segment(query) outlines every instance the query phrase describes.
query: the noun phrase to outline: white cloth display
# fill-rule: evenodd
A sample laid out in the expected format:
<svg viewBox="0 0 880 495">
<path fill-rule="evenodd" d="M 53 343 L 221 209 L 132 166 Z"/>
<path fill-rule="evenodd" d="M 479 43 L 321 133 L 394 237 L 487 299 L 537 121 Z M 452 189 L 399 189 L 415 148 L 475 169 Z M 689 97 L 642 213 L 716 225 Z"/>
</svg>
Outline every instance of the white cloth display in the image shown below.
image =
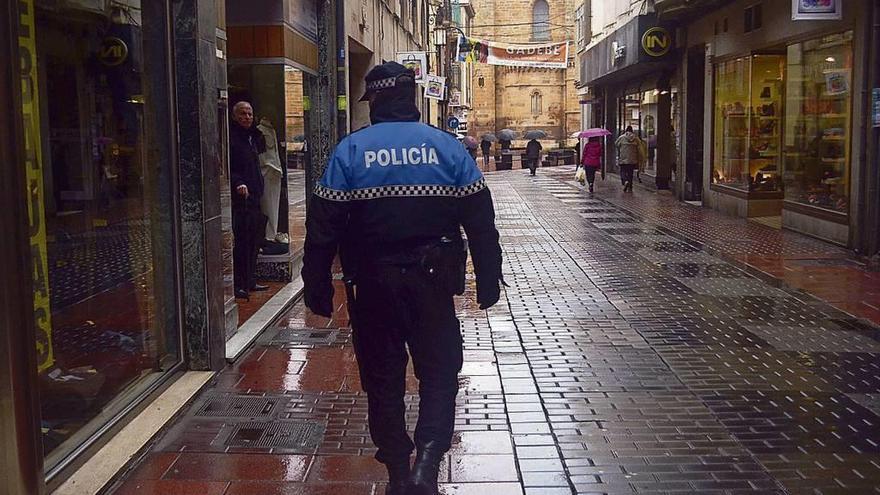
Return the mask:
<svg viewBox="0 0 880 495">
<path fill-rule="evenodd" d="M 269 241 L 275 241 L 278 233 L 279 207 L 283 174 L 281 161 L 279 155 L 276 133 L 270 121 L 263 117 L 258 127 L 266 139 L 266 151 L 259 155 L 261 170 L 264 181 L 264 191 L 261 200 L 261 211 L 269 218 L 266 225 L 265 238 Z"/>
</svg>

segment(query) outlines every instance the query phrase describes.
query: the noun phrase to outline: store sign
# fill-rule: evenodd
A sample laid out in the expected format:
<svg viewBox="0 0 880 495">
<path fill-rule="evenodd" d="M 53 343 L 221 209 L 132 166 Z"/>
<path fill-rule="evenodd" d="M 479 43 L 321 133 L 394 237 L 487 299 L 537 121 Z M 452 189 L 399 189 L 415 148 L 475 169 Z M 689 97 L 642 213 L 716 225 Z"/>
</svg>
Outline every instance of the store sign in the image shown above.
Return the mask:
<svg viewBox="0 0 880 495">
<path fill-rule="evenodd" d="M 19 29 L 18 36 L 21 65 L 22 105 L 22 117 L 24 128 L 24 144 L 30 241 L 35 327 L 38 371 L 42 372 L 54 366 L 54 359 L 51 334 L 52 330 L 45 213 L 42 146 L 41 137 L 40 109 L 35 36 L 34 0 L 19 1 Z"/>
<path fill-rule="evenodd" d="M 872 92 L 872 115 L 873 127 L 880 127 L 880 88 L 874 88 Z"/>
<path fill-rule="evenodd" d="M 421 84 L 425 82 L 425 78 L 427 71 L 427 52 L 398 52 L 396 56 L 396 61 L 411 70 L 415 73 L 415 79 L 416 83 Z"/>
<path fill-rule="evenodd" d="M 672 37 L 667 29 L 658 26 L 649 29 L 642 35 L 641 44 L 642 48 L 647 55 L 653 57 L 661 57 L 667 54 L 672 49 Z"/>
<path fill-rule="evenodd" d="M 103 64 L 111 67 L 121 65 L 128 57 L 129 52 L 127 44 L 122 39 L 115 37 L 108 37 L 103 40 L 98 52 L 98 60 Z"/>
<path fill-rule="evenodd" d="M 792 20 L 838 20 L 842 19 L 842 0 L 792 0 Z"/>
<path fill-rule="evenodd" d="M 445 97 L 445 79 L 447 78 L 433 75 L 426 75 L 426 82 L 424 86 L 424 97 L 430 99 L 443 100 Z"/>
<path fill-rule="evenodd" d="M 564 69 L 568 67 L 568 58 L 569 42 L 552 43 L 543 45 L 507 44 L 480 40 L 459 36 L 456 60 L 461 62 L 484 63 L 491 65 L 553 69 Z"/>
<path fill-rule="evenodd" d="M 613 41 L 611 44 L 611 50 L 613 63 L 617 63 L 622 60 L 626 58 L 626 46 L 621 44 L 617 41 Z"/>
</svg>

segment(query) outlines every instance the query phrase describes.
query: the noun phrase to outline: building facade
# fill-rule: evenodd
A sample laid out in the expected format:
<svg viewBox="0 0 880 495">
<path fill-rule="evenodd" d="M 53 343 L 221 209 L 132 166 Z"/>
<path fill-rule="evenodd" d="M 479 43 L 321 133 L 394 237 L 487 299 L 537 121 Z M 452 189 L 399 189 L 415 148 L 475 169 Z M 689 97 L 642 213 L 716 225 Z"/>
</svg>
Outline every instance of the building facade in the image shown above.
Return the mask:
<svg viewBox="0 0 880 495">
<path fill-rule="evenodd" d="M 0 486 L 9 494 L 97 492 L 104 486 L 98 477 L 84 484 L 79 470 L 97 458 L 108 464 L 103 450 L 128 423 L 157 408 L 150 406 L 169 389 L 189 397 L 228 363 L 227 338 L 238 329 L 229 288 L 229 185 L 227 137 L 231 103 L 247 98 L 274 129 L 284 160 L 295 151 L 299 159 L 283 170 L 302 177 L 291 190 L 303 197 L 302 205 L 282 198 L 277 206 L 293 205 L 283 218 L 304 217 L 309 179 L 319 175 L 339 135 L 338 72 L 337 27 L 342 25 L 341 2 L 302 0 L 250 2 L 248 10 L 222 0 L 93 1 L 1 0 L 0 7 L 0 50 L 6 63 L 0 73 L 0 97 L 8 110 L 0 119 L 0 154 L 7 165 L 0 172 L 3 191 L 0 225 L 8 235 L 0 247 L 3 264 L 11 268 L 0 281 L 0 353 L 4 362 L 0 376 L 0 441 L 6 454 L 0 462 Z M 109 463 L 122 470 L 130 457 L 111 458 Z"/>
<path fill-rule="evenodd" d="M 545 69 L 478 65 L 474 68 L 473 105 L 469 120 L 471 134 L 475 136 L 508 128 L 521 133 L 527 130 L 538 129 L 547 132 L 549 146 L 573 144 L 567 137 L 580 128 L 580 106 L 575 83 L 577 76 L 575 69 L 575 48 L 570 42 L 568 69 Z M 473 37 L 508 44 L 548 43 L 572 41 L 575 35 L 575 0 L 538 0 L 527 2 L 511 2 L 499 0 L 471 0 L 476 14 L 473 21 Z"/>
<path fill-rule="evenodd" d="M 347 112 L 350 132 L 370 124 L 368 103 L 358 101 L 365 92 L 364 78 L 371 68 L 384 62 L 398 60 L 398 54 L 404 52 L 412 53 L 411 58 L 418 59 L 417 53 L 426 53 L 432 49 L 428 28 L 428 2 L 424 0 L 402 0 L 395 2 L 380 0 L 370 0 L 361 2 L 345 2 L 345 45 L 343 49 L 347 57 L 345 77 L 347 90 L 345 107 Z M 419 106 L 425 121 L 429 118 L 427 110 L 428 106 L 423 98 L 419 98 Z M 420 67 L 427 74 L 429 67 Z"/>
<path fill-rule="evenodd" d="M 877 253 L 876 173 L 876 131 L 871 133 L 870 96 L 876 75 L 877 35 L 870 22 L 877 11 L 877 2 L 854 0 L 833 1 L 836 11 L 817 16 L 798 2 L 713 1 L 689 2 L 670 0 L 653 2 L 583 2 L 591 42 L 579 53 L 581 91 L 590 103 L 584 107 L 584 119 L 618 133 L 629 124 L 646 140 L 650 151 L 645 172 L 658 189 L 671 189 L 682 200 L 702 201 L 705 206 L 813 236 L 856 249 L 869 258 Z M 613 150 L 609 150 L 608 163 L 614 164 Z"/>
</svg>

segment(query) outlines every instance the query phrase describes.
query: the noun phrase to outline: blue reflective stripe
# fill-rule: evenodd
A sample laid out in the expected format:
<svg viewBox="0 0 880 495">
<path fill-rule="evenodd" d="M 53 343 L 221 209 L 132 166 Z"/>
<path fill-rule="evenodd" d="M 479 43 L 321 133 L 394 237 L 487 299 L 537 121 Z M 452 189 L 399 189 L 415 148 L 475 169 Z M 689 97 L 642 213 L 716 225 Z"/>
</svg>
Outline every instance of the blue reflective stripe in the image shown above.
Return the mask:
<svg viewBox="0 0 880 495">
<path fill-rule="evenodd" d="M 320 196 L 335 200 L 370 199 L 378 197 L 419 195 L 436 196 L 460 196 L 473 193 L 485 187 L 482 174 L 463 146 L 454 136 L 425 124 L 409 122 L 380 123 L 344 138 L 337 147 L 316 191 Z"/>
</svg>

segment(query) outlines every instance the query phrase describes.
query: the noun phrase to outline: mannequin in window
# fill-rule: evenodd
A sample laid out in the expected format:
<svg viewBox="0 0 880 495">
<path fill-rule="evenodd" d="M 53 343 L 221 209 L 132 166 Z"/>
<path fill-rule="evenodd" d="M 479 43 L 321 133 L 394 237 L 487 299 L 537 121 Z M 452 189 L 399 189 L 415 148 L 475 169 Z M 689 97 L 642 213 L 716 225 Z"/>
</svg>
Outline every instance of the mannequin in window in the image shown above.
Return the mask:
<svg viewBox="0 0 880 495">
<path fill-rule="evenodd" d="M 283 177 L 283 171 L 278 149 L 277 136 L 271 121 L 264 116 L 257 127 L 264 136 L 266 144 L 266 150 L 259 155 L 261 172 L 264 180 L 264 192 L 260 204 L 261 210 L 268 219 L 265 231 L 265 237 L 262 250 L 263 254 L 281 254 L 287 252 L 288 244 L 284 243 L 285 235 L 278 232 L 279 210 Z"/>
</svg>

